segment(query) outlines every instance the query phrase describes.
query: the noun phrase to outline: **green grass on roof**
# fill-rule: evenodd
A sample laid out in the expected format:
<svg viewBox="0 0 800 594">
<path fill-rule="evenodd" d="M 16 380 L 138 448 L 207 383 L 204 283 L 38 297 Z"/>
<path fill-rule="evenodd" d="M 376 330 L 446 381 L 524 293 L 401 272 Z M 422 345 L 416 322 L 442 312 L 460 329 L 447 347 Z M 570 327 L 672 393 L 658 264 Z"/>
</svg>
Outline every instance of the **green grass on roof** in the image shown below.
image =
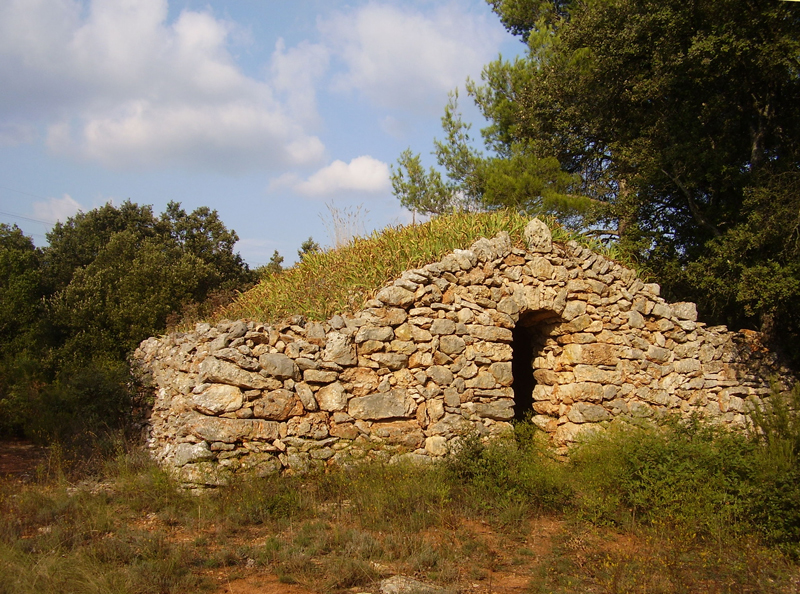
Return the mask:
<svg viewBox="0 0 800 594">
<path fill-rule="evenodd" d="M 507 231 L 516 245 L 522 247 L 522 232 L 531 217 L 510 211 L 495 211 L 487 213 L 458 213 L 440 216 L 420 225 L 387 227 L 366 237 L 354 239 L 351 243 L 341 248 L 308 254 L 294 267 L 267 277 L 250 290 L 240 295 L 229 305 L 216 313 L 215 318 L 239 319 L 244 318 L 272 323 L 292 315 L 301 314 L 312 320 L 325 320 L 337 313 L 357 311 L 383 285 L 401 275 L 403 271 L 437 261 L 455 249 L 466 249 L 481 237 L 491 238 L 501 231 Z M 557 242 L 577 238 L 551 220 L 546 220 Z"/>
</svg>

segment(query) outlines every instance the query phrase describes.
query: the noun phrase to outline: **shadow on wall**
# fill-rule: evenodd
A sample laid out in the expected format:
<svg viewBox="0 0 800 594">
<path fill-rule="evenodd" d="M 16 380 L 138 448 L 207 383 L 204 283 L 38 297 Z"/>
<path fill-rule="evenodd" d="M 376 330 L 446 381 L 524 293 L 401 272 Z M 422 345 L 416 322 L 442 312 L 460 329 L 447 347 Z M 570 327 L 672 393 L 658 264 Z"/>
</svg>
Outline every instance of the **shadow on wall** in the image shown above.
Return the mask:
<svg viewBox="0 0 800 594">
<path fill-rule="evenodd" d="M 554 312 L 549 309 L 523 313 L 512 331 L 512 345 L 513 355 L 512 364 L 514 403 L 514 419 L 519 421 L 528 420 L 534 412 L 533 405 L 533 393 L 536 383 L 534 375 L 536 358 L 542 356 L 549 336 L 554 328 L 564 321 Z"/>
</svg>

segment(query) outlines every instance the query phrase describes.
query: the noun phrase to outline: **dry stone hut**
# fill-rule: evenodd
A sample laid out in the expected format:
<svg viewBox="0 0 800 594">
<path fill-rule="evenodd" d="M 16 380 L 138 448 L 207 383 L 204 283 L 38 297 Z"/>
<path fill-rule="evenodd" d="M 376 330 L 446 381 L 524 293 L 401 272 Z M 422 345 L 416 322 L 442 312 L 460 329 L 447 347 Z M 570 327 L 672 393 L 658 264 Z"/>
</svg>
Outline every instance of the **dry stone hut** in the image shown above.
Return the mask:
<svg viewBox="0 0 800 594">
<path fill-rule="evenodd" d="M 135 354 L 144 383 L 155 392 L 149 427 L 149 445 L 156 458 L 189 485 L 220 485 L 236 472 L 272 473 L 284 469 L 304 469 L 368 455 L 401 456 L 422 460 L 440 457 L 468 430 L 491 436 L 507 430 L 512 420 L 528 416 L 563 449 L 588 429 L 622 418 L 657 417 L 668 413 L 699 414 L 721 424 L 743 425 L 750 402 L 770 393 L 766 378 L 780 372 L 771 354 L 760 346 L 756 333 L 737 333 L 698 322 L 694 303 L 666 303 L 659 295 L 659 285 L 642 283 L 635 272 L 574 243 L 553 244 L 548 226 L 535 218 L 525 229 L 527 249 L 513 249 L 508 233 L 476 241 L 469 250 L 458 250 L 423 268 L 406 271 L 353 315 L 337 315 L 325 322 L 306 321 L 301 315 L 273 327 L 246 320 L 197 325 L 195 331 L 145 340 Z"/>
</svg>

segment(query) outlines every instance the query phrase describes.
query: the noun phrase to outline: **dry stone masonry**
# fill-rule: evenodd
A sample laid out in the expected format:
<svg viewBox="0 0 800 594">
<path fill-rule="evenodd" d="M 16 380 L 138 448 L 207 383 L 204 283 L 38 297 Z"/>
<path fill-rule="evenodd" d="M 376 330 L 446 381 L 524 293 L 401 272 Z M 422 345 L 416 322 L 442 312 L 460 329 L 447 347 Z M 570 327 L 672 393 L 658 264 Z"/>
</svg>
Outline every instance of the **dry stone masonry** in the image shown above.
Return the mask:
<svg viewBox="0 0 800 594">
<path fill-rule="evenodd" d="M 526 250 L 513 248 L 508 233 L 476 241 L 469 250 L 457 250 L 435 263 L 407 272 L 384 288 L 355 315 L 337 315 L 322 324 L 296 316 L 280 325 L 267 326 L 250 320 L 197 325 L 195 331 L 145 340 L 135 354 L 144 384 L 154 391 L 154 403 L 149 425 L 149 446 L 156 458 L 189 485 L 222 485 L 238 472 L 272 473 L 287 469 L 300 470 L 371 456 L 428 460 L 444 456 L 459 438 L 472 430 L 491 437 L 509 429 L 511 420 L 528 416 L 563 449 L 589 429 L 606 425 L 616 419 L 656 418 L 668 413 L 697 414 L 722 424 L 743 425 L 752 402 L 770 393 L 766 378 L 782 373 L 753 332 L 732 332 L 698 322 L 694 303 L 666 303 L 659 295 L 659 285 L 643 283 L 634 272 L 573 242 L 554 245 L 548 227 L 536 218 L 525 228 Z"/>
</svg>

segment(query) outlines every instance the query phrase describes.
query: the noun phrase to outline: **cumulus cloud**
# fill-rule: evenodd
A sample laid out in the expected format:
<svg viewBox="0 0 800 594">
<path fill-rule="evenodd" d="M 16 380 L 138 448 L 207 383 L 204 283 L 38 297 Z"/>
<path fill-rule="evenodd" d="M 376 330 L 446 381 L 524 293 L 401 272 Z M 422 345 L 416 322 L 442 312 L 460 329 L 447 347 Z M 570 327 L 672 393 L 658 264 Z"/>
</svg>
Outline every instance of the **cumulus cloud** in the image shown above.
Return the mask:
<svg viewBox="0 0 800 594">
<path fill-rule="evenodd" d="M 390 179 L 389 168 L 387 164 L 369 156 L 360 156 L 347 163 L 337 160 L 313 174 L 306 180 L 293 185 L 294 190 L 303 195 L 315 197 L 328 196 L 345 191 L 376 193 L 386 191 L 390 188 Z M 293 178 L 285 177 L 283 184 L 288 182 Z"/>
<path fill-rule="evenodd" d="M 259 168 L 273 169 L 319 162 L 325 150 L 320 140 L 306 132 L 301 122 L 281 104 L 269 83 L 246 76 L 235 62 L 227 46 L 235 25 L 205 12 L 185 10 L 169 24 L 167 0 L 11 0 L 0 3 L 0 73 L 5 91 L 0 96 L 0 121 L 46 122 L 48 147 L 57 153 L 85 158 L 118 168 L 173 166 L 231 171 Z M 289 61 L 294 54 L 283 52 L 280 57 Z"/>
<path fill-rule="evenodd" d="M 83 209 L 82 205 L 74 200 L 69 194 L 65 194 L 60 198 L 51 198 L 44 201 L 38 201 L 33 204 L 33 212 L 35 217 L 43 221 L 52 222 L 63 222 Z"/>
<path fill-rule="evenodd" d="M 346 65 L 346 71 L 335 78 L 335 87 L 341 90 L 357 90 L 384 107 L 424 112 L 438 112 L 448 91 L 462 84 L 467 76 L 477 77 L 485 63 L 495 57 L 504 32 L 499 24 L 467 11 L 458 3 L 439 4 L 429 12 L 424 12 L 371 2 L 351 14 L 340 13 L 320 23 L 319 28 L 325 41 Z"/>
<path fill-rule="evenodd" d="M 272 83 L 274 88 L 285 95 L 288 108 L 293 116 L 299 120 L 312 124 L 317 122 L 316 87 L 319 79 L 326 71 L 329 65 L 330 53 L 328 48 L 321 44 L 316 44 L 303 41 L 296 46 L 287 49 L 284 41 L 281 37 L 276 44 L 271 63 Z"/>
</svg>

